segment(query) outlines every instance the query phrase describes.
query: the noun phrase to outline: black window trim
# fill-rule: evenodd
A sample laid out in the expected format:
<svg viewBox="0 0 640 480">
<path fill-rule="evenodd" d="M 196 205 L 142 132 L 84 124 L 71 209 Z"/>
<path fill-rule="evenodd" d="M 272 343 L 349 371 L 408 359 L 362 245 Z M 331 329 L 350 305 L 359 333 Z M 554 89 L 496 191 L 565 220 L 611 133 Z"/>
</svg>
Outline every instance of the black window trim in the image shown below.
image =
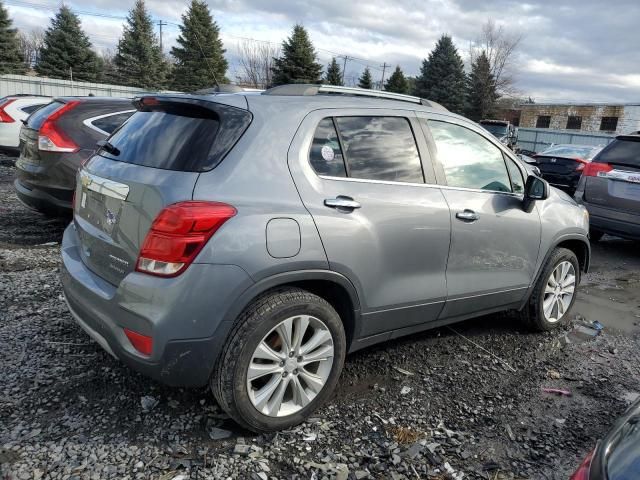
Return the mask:
<svg viewBox="0 0 640 480">
<path fill-rule="evenodd" d="M 457 190 L 482 193 L 496 195 L 494 194 L 511 196 L 517 198 L 523 198 L 525 194 L 513 192 L 513 187 L 512 182 L 506 162 L 505 155 L 509 158 L 515 161 L 516 165 L 520 170 L 526 183 L 529 174 L 512 155 L 511 151 L 498 142 L 493 135 L 489 136 L 485 134 L 486 130 L 477 128 L 472 124 L 458 121 L 458 119 L 450 116 L 424 112 L 424 115 L 418 117 L 418 119 L 424 120 L 423 125 L 424 132 L 430 152 L 430 156 L 434 164 L 436 170 L 437 184 L 439 188 L 450 190 Z M 468 129 L 479 135 L 497 148 L 502 154 L 505 165 L 512 190 L 511 192 L 506 192 L 491 190 L 462 187 L 448 186 L 444 172 L 444 168 L 440 162 L 438 156 L 437 148 L 428 125 L 429 120 L 453 124 Z M 438 174 L 438 170 L 442 173 Z"/>
<path fill-rule="evenodd" d="M 345 165 L 346 177 L 338 177 L 327 175 L 317 174 L 310 161 L 311 145 L 306 156 L 311 169 L 318 177 L 322 179 L 382 184 L 418 186 L 438 186 L 436 178 L 436 183 L 429 183 L 427 182 L 422 153 L 419 142 L 414 129 L 414 124 L 411 119 L 416 119 L 414 111 L 402 111 L 398 110 L 397 112 L 402 114 L 392 115 L 388 113 L 368 112 L 352 113 L 341 115 L 336 114 L 324 116 L 315 121 L 311 136 L 315 135 L 316 130 L 320 123 L 327 118 L 331 118 L 336 132 L 343 159 Z M 348 166 L 347 155 L 344 148 L 342 136 L 337 126 L 336 118 L 347 118 L 349 117 L 380 117 L 403 118 L 407 121 L 414 140 L 420 163 L 420 168 L 423 179 L 422 183 L 392 181 L 393 180 L 381 180 L 356 178 L 350 177 L 350 171 Z"/>
</svg>

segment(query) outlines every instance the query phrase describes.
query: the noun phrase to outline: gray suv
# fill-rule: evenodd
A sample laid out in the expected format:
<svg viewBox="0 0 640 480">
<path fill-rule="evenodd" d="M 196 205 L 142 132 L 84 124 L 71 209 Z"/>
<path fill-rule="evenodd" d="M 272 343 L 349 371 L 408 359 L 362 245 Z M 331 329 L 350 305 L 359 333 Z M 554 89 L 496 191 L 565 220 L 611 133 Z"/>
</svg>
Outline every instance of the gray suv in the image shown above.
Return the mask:
<svg viewBox="0 0 640 480">
<path fill-rule="evenodd" d="M 326 86 L 290 85 L 256 93 L 142 97 L 134 101 L 137 111 L 78 172 L 73 222 L 66 230 L 62 244 L 64 293 L 73 317 L 104 349 L 138 371 L 173 386 L 210 386 L 219 403 L 240 425 L 255 431 L 273 431 L 300 423 L 329 398 L 337 382 L 347 353 L 396 337 L 498 311 L 515 310 L 534 328 L 548 331 L 562 322 L 573 304 L 580 278 L 590 262 L 587 210 L 537 177 L 529 176 L 518 158 L 483 128 L 427 100 L 382 92 Z"/>
</svg>

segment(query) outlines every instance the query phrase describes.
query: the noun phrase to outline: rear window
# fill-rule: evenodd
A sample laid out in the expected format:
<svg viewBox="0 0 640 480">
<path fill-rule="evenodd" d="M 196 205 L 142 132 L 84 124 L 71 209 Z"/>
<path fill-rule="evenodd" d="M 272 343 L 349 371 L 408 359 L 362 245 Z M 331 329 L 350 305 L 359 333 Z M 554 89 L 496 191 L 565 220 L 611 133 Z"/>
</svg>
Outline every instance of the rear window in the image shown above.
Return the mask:
<svg viewBox="0 0 640 480">
<path fill-rule="evenodd" d="M 41 126 L 49 115 L 51 115 L 54 111 L 63 106 L 63 103 L 54 101 L 36 110 L 28 119 L 27 126 L 35 130 L 39 130 Z"/>
<path fill-rule="evenodd" d="M 554 156 L 568 158 L 572 158 L 591 159 L 600 149 L 600 147 L 580 146 L 574 146 L 568 145 L 566 146 L 560 146 L 552 147 L 539 154 L 545 156 Z"/>
<path fill-rule="evenodd" d="M 636 168 L 640 168 L 640 137 L 637 139 L 616 139 L 602 150 L 595 158 L 593 162 L 603 163 L 607 163 L 632 166 Z"/>
<path fill-rule="evenodd" d="M 144 166 L 170 170 L 199 172 L 212 169 L 220 162 L 247 128 L 251 120 L 250 112 L 233 107 L 212 103 L 210 108 L 184 102 L 167 102 L 158 106 L 146 107 L 133 114 L 123 126 L 115 131 L 108 141 L 116 150 L 117 154 L 101 150 L 99 155 L 118 161 Z"/>
</svg>

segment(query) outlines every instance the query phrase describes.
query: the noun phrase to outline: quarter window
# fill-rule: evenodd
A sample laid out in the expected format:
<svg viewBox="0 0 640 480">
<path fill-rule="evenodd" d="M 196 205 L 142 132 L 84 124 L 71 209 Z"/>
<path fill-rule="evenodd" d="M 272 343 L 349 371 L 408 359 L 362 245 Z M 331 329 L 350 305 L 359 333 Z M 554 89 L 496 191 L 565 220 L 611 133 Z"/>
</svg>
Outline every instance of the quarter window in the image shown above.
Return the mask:
<svg viewBox="0 0 640 480">
<path fill-rule="evenodd" d="M 332 118 L 325 118 L 319 124 L 316 130 L 310 152 L 310 163 L 318 175 L 322 175 L 342 177 L 346 177 L 346 172 L 341 148 Z"/>
<path fill-rule="evenodd" d="M 92 121 L 91 124 L 97 128 L 108 134 L 111 134 L 135 112 L 135 110 L 130 111 L 118 113 L 111 115 L 105 116 Z"/>
<path fill-rule="evenodd" d="M 386 181 L 417 183 L 424 183 L 424 179 L 417 147 L 408 119 L 401 117 L 366 117 L 336 117 L 336 123 L 340 134 L 349 176 L 355 178 Z"/>
<path fill-rule="evenodd" d="M 511 180 L 512 188 L 513 193 L 524 193 L 525 187 L 525 181 L 521 171 L 513 159 L 510 158 L 505 155 L 505 159 Z"/>
<path fill-rule="evenodd" d="M 428 125 L 437 147 L 438 159 L 444 170 L 448 186 L 504 192 L 512 192 L 506 166 L 501 150 L 484 137 L 469 129 L 458 125 L 440 121 L 429 120 Z"/>
</svg>

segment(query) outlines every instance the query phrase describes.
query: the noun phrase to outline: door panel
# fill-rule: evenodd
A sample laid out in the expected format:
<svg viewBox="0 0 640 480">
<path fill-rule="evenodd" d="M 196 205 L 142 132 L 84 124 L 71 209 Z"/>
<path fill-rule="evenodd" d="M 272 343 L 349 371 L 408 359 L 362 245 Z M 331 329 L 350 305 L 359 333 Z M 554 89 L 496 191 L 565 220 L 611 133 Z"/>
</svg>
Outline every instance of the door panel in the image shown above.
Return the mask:
<svg viewBox="0 0 640 480">
<path fill-rule="evenodd" d="M 447 271 L 448 300 L 440 318 L 459 316 L 521 301 L 533 277 L 540 244 L 540 219 L 536 209 L 528 213 L 522 209 L 522 200 L 517 196 L 499 193 L 479 192 L 443 188 L 443 192 L 451 210 L 452 222 L 452 240 Z M 469 209 L 477 214 L 478 219 L 472 222 L 461 220 L 455 215 Z"/>
<path fill-rule="evenodd" d="M 532 280 L 539 252 L 541 233 L 540 217 L 535 206 L 530 212 L 523 211 L 523 196 L 524 174 L 509 152 L 476 125 L 439 115 L 420 117 L 430 146 L 435 150 L 435 168 L 439 175 L 439 182 L 445 185 L 442 190 L 450 209 L 451 219 L 451 244 L 446 272 L 448 297 L 440 318 L 450 318 L 480 313 L 515 304 L 523 299 Z"/>
<path fill-rule="evenodd" d="M 312 149 L 323 151 L 327 159 L 334 160 L 338 154 L 329 151 L 312 139 L 316 126 L 326 117 L 339 115 L 332 111 L 317 111 L 309 115 L 303 123 L 290 149 L 289 166 L 303 202 L 315 221 L 332 270 L 342 273 L 354 283 L 360 296 L 363 316 L 362 329 L 357 336 L 362 337 L 434 320 L 438 317 L 446 297 L 445 271 L 450 239 L 450 214 L 442 192 L 437 186 L 413 183 L 319 176 L 310 165 L 308 154 Z M 374 114 L 360 110 L 348 111 L 340 110 L 339 116 L 413 116 L 412 112 L 382 111 L 377 109 Z M 415 137 L 420 147 L 420 156 L 428 155 L 424 149 L 424 138 L 420 135 Z M 434 175 L 424 170 L 430 180 Z M 326 146 L 330 146 L 332 140 L 329 136 Z M 417 125 L 410 123 L 414 133 Z M 348 202 L 357 202 L 357 206 Z"/>
</svg>

